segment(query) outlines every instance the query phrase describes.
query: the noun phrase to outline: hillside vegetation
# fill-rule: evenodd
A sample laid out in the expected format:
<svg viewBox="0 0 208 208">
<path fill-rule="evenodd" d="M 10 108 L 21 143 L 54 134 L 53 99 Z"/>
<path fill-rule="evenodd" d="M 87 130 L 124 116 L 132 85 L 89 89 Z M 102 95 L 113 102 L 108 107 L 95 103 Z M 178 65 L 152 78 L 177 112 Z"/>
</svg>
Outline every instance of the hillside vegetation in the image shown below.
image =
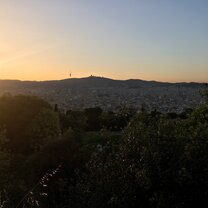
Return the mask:
<svg viewBox="0 0 208 208">
<path fill-rule="evenodd" d="M 57 105 L 52 106 L 38 97 L 22 95 L 4 95 L 0 100 L 0 207 L 4 208 L 25 207 L 43 207 L 62 208 L 67 207 L 82 208 L 104 208 L 113 207 L 117 208 L 131 207 L 151 208 L 208 207 L 208 106 L 207 102 L 194 109 L 190 109 L 180 114 L 172 113 L 163 113 L 155 111 L 149 111 L 143 107 L 138 113 L 134 109 L 120 108 L 117 112 L 105 111 L 98 107 L 88 108 L 81 110 L 69 110 L 64 113 L 60 111 Z"/>
</svg>

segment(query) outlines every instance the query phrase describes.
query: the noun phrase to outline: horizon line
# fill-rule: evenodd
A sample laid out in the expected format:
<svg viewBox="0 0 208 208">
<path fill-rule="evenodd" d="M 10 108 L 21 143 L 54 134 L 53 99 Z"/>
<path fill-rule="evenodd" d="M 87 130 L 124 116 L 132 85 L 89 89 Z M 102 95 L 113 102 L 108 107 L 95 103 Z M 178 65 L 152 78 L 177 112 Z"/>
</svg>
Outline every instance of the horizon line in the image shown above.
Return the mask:
<svg viewBox="0 0 208 208">
<path fill-rule="evenodd" d="M 136 78 L 122 79 L 116 79 L 102 76 L 98 76 L 90 75 L 91 76 L 83 77 L 72 77 L 60 79 L 40 80 L 32 80 L 10 79 L 1 79 L 0 77 L 0 81 L 11 81 L 28 82 L 46 82 L 61 81 L 68 80 L 81 79 L 94 78 L 109 79 L 115 81 L 125 81 L 134 80 L 141 81 L 152 82 L 169 83 L 175 84 L 180 83 L 191 83 L 204 84 L 208 83 L 208 82 L 204 82 L 190 81 L 182 81 L 176 82 L 166 81 L 152 80 L 148 80 Z"/>
</svg>

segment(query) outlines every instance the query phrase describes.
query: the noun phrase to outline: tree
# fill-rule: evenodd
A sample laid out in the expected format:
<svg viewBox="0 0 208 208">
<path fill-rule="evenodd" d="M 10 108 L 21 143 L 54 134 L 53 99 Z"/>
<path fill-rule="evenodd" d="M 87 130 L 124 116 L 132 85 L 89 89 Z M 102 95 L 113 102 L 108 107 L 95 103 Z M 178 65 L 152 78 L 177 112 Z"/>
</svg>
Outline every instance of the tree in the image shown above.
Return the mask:
<svg viewBox="0 0 208 208">
<path fill-rule="evenodd" d="M 100 117 L 102 113 L 102 109 L 98 107 L 94 107 L 96 108 L 88 108 L 84 110 L 85 114 L 87 118 L 87 130 L 90 131 L 97 131 L 101 129 L 100 121 Z"/>
<path fill-rule="evenodd" d="M 80 111 L 75 111 L 69 110 L 71 111 L 67 111 L 66 116 L 66 123 L 67 129 L 70 128 L 77 130 L 75 131 L 85 130 L 87 127 L 87 118 L 84 112 Z"/>
<path fill-rule="evenodd" d="M 103 151 L 99 154 L 96 154 L 87 165 L 87 171 L 78 184 L 78 190 L 80 194 L 79 206 L 88 207 L 100 207 L 104 208 L 111 207 L 164 207 L 170 208 L 183 207 L 196 207 L 200 204 L 201 207 L 207 207 L 208 203 L 207 193 L 208 185 L 208 181 L 207 177 L 208 173 L 208 106 L 202 106 L 195 110 L 185 119 L 181 119 L 171 120 L 162 115 L 152 115 L 145 111 L 139 113 L 137 117 L 130 122 L 129 126 L 125 129 L 122 142 L 118 146 L 107 151 Z"/>
<path fill-rule="evenodd" d="M 10 179 L 10 175 L 8 175 L 9 168 L 10 166 L 11 156 L 5 147 L 6 142 L 7 142 L 5 129 L 2 127 L 0 127 L 0 193 L 7 187 L 9 179 Z"/>
<path fill-rule="evenodd" d="M 57 117 L 53 109 L 48 103 L 43 100 L 39 98 L 34 96 L 19 95 L 15 96 L 7 95 L 0 98 L 0 125 L 5 126 L 6 132 L 6 136 L 8 140 L 7 144 L 7 148 L 11 150 L 14 153 L 30 154 L 32 149 L 31 148 L 31 143 L 32 133 L 40 134 L 36 131 L 34 129 L 42 128 L 40 133 L 41 133 L 39 137 L 46 137 L 58 132 Z M 49 131 L 49 126 L 49 125 L 53 125 L 50 128 L 53 132 Z M 48 133 L 50 135 L 45 135 Z M 34 125 L 34 128 L 31 127 Z M 32 132 L 28 132 L 31 130 Z"/>
<path fill-rule="evenodd" d="M 208 104 L 208 83 L 205 83 L 203 89 L 201 90 L 201 94 L 204 98 L 205 99 L 205 103 Z"/>
<path fill-rule="evenodd" d="M 30 140 L 30 145 L 31 145 L 30 149 L 37 151 L 39 151 L 43 145 L 45 145 L 52 141 L 53 139 L 57 139 L 58 136 L 60 136 L 60 131 L 59 118 L 57 113 L 52 111 L 51 109 L 43 108 L 30 123 L 26 131 L 28 132 L 26 134 Z"/>
</svg>

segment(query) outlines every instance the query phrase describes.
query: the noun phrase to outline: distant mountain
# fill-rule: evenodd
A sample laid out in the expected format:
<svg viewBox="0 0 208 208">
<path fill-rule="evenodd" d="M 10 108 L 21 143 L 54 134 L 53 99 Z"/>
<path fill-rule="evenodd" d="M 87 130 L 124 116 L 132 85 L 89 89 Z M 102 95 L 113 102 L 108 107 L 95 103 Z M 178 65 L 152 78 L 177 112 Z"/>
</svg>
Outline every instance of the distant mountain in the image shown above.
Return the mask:
<svg viewBox="0 0 208 208">
<path fill-rule="evenodd" d="M 202 99 L 199 92 L 203 85 L 202 83 L 196 83 L 192 82 L 188 83 L 184 82 L 178 83 L 173 83 L 141 80 L 137 79 L 121 80 L 117 80 L 101 77 L 89 76 L 91 77 L 79 78 L 73 78 L 61 80 L 43 81 L 30 81 L 8 80 L 0 80 L 0 95 L 5 93 L 18 94 L 27 94 L 39 96 L 47 100 L 52 104 L 58 104 L 63 110 L 72 109 L 82 109 L 82 108 L 99 106 L 107 110 L 114 110 L 123 105 L 131 107 L 138 108 L 144 103 L 149 105 L 151 109 L 157 109 L 161 111 L 175 111 L 179 112 L 186 108 L 191 108 L 196 106 L 202 102 Z"/>
<path fill-rule="evenodd" d="M 154 87 L 152 86 L 161 87 L 173 86 L 190 87 L 198 87 L 202 86 L 202 83 L 188 82 L 171 83 L 167 82 L 149 81 L 142 80 L 138 79 L 120 80 L 116 80 L 108 78 L 103 77 L 89 76 L 91 77 L 79 78 L 73 78 L 61 80 L 43 81 L 29 81 L 9 80 L 0 80 L 0 87 L 11 87 L 15 86 L 36 87 L 86 87 L 120 87 L 124 86 L 135 87 Z"/>
</svg>

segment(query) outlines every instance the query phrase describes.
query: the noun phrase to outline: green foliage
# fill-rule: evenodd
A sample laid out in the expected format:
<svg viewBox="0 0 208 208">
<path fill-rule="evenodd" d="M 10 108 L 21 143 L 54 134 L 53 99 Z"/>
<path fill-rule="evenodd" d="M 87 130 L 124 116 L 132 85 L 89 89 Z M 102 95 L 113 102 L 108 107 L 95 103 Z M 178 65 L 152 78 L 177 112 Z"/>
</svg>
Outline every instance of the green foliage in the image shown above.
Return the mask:
<svg viewBox="0 0 208 208">
<path fill-rule="evenodd" d="M 85 114 L 87 118 L 87 126 L 88 124 L 87 129 L 89 131 L 96 131 L 100 130 L 101 126 L 100 119 L 100 117 L 102 113 L 102 109 L 98 107 L 94 108 L 88 108 L 84 110 Z"/>
<path fill-rule="evenodd" d="M 208 181 L 208 163 L 208 108 L 205 106 L 197 109 L 186 119 L 173 121 L 162 115 L 152 115 L 143 110 L 129 125 L 124 132 L 123 140 L 118 147 L 111 149 L 110 153 L 107 151 L 102 152 L 91 160 L 87 166 L 87 173 L 77 186 L 80 194 L 79 206 L 88 207 L 170 207 L 186 207 L 197 206 L 199 201 L 204 203 L 205 207 L 208 205 L 207 195 Z"/>
<path fill-rule="evenodd" d="M 38 151 L 44 145 L 52 141 L 52 140 L 60 135 L 60 128 L 58 114 L 52 111 L 51 109 L 43 108 L 36 116 L 31 122 L 27 130 L 27 135 L 29 139 L 30 137 L 31 143 L 31 149 L 34 150 Z"/>
<path fill-rule="evenodd" d="M 5 130 L 4 128 L 0 128 L 0 187 L 2 187 L 2 189 L 0 189 L 1 190 L 7 186 L 7 183 L 9 179 L 9 175 L 8 174 L 10 163 L 11 157 L 9 153 L 5 148 L 5 143 L 7 142 Z"/>
<path fill-rule="evenodd" d="M 51 106 L 46 102 L 39 98 L 32 96 L 26 96 L 22 95 L 14 96 L 8 95 L 0 98 L 0 125 L 5 126 L 6 130 L 6 136 L 8 140 L 7 148 L 14 152 L 25 154 L 31 153 L 31 150 L 35 148 L 32 145 L 32 133 L 35 137 L 37 136 L 43 140 L 47 138 L 58 134 L 59 128 L 58 123 L 58 119 Z"/>
<path fill-rule="evenodd" d="M 62 127 L 61 125 L 62 132 L 66 132 L 68 128 L 74 129 L 76 131 L 99 131 L 102 129 L 106 129 L 110 131 L 122 131 L 127 125 L 130 120 L 135 114 L 135 110 L 126 108 L 120 108 L 116 113 L 114 112 L 109 111 L 107 112 L 103 112 L 101 108 L 95 107 L 97 108 L 88 108 L 83 110 L 85 111 L 77 111 L 69 110 L 65 113 L 67 114 L 61 113 L 59 114 L 61 122 Z"/>
<path fill-rule="evenodd" d="M 208 104 L 208 83 L 206 83 L 205 82 L 204 87 L 201 91 L 201 94 L 204 98 L 206 104 Z"/>
<path fill-rule="evenodd" d="M 139 114 L 130 109 L 123 108 L 116 112 L 104 112 L 99 108 L 90 108 L 83 111 L 69 111 L 65 114 L 60 112 L 57 107 L 53 108 L 46 102 L 36 97 L 30 96 L 14 96 L 8 95 L 0 98 L 0 191 L 3 195 L 0 204 L 7 208 L 19 206 L 30 207 L 59 207 L 122 208 L 128 207 L 155 208 L 175 208 L 202 207 L 208 207 L 208 105 L 205 104 L 194 110 L 188 109 L 182 114 L 169 113 L 164 114 L 154 111 L 150 113 L 143 108 Z"/>
<path fill-rule="evenodd" d="M 87 118 L 84 113 L 85 112 L 79 111 L 73 111 L 69 110 L 71 111 L 67 111 L 66 116 L 66 126 L 67 130 L 69 128 L 75 129 L 76 131 L 85 130 L 87 127 Z"/>
<path fill-rule="evenodd" d="M 112 131 L 120 131 L 124 129 L 127 125 L 133 115 L 128 112 L 121 111 L 116 113 L 112 112 L 103 112 L 100 118 L 101 120 L 101 125 L 102 127 Z"/>
</svg>

